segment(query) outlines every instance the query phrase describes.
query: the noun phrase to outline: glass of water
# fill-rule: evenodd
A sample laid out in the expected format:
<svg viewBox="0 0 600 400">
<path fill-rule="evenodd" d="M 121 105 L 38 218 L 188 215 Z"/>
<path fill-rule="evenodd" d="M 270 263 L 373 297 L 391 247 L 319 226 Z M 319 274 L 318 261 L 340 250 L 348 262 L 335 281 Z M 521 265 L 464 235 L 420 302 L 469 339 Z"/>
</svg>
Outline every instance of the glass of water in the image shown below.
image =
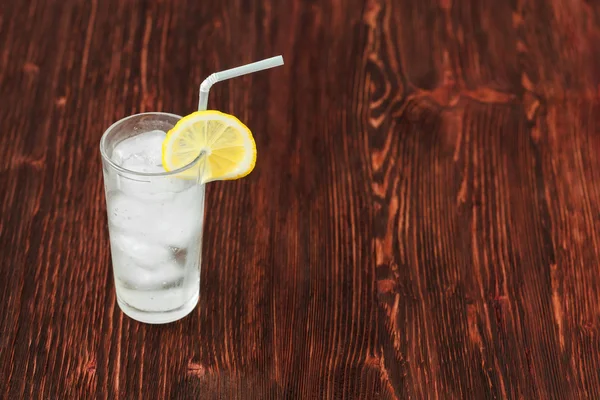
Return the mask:
<svg viewBox="0 0 600 400">
<path fill-rule="evenodd" d="M 187 166 L 175 171 L 167 172 L 162 165 L 162 143 L 168 131 L 178 122 L 179 116 L 167 113 L 154 112 L 133 115 L 118 121 L 108 128 L 102 137 L 100 147 L 102 158 L 111 251 L 117 301 L 122 311 L 133 319 L 147 323 L 167 323 L 183 318 L 195 308 L 199 298 L 202 233 L 204 218 L 204 201 L 205 187 L 199 179 L 183 179 L 177 175 L 190 168 L 199 168 L 198 158 Z"/>
</svg>

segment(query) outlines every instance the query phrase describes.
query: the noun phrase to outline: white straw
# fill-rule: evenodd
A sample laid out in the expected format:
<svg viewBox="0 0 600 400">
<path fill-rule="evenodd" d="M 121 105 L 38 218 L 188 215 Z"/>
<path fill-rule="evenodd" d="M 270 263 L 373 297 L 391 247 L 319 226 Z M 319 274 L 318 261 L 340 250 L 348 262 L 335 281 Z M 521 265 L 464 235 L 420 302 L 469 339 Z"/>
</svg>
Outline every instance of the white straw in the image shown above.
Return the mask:
<svg viewBox="0 0 600 400">
<path fill-rule="evenodd" d="M 282 56 L 276 56 L 249 64 L 226 70 L 212 74 L 202 82 L 200 86 L 198 110 L 202 111 L 207 109 L 209 91 L 214 83 L 248 74 L 283 65 L 284 63 Z"/>
</svg>

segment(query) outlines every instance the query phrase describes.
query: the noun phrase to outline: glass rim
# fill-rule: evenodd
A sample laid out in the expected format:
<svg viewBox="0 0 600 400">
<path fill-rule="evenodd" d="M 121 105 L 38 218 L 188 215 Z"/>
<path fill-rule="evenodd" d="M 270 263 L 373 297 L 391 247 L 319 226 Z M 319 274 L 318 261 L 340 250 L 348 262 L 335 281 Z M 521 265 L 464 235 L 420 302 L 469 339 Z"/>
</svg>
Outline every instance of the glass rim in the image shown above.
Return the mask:
<svg viewBox="0 0 600 400">
<path fill-rule="evenodd" d="M 168 177 L 176 175 L 189 169 L 199 161 L 203 154 L 202 152 L 193 160 L 191 162 L 184 166 L 175 170 L 162 172 L 144 172 L 134 171 L 123 167 L 117 164 L 106 154 L 105 147 L 106 138 L 113 129 L 122 122 L 132 118 L 143 116 L 160 115 L 174 117 L 178 119 L 183 118 L 179 115 L 165 112 L 144 112 L 142 113 L 136 113 L 120 119 L 116 121 L 107 128 L 103 134 L 100 141 L 100 150 L 102 158 L 113 168 L 117 171 L 133 175 L 147 177 Z"/>
</svg>

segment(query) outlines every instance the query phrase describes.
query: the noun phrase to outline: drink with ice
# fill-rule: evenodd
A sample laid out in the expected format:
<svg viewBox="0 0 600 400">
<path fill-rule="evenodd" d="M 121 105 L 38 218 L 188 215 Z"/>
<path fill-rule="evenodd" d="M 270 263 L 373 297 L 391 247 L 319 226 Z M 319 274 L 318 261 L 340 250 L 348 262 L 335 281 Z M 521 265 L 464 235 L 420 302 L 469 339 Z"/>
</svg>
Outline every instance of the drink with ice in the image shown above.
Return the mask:
<svg viewBox="0 0 600 400">
<path fill-rule="evenodd" d="M 199 295 L 201 245 L 204 213 L 204 185 L 197 179 L 183 179 L 176 173 L 165 171 L 161 159 L 162 144 L 167 132 L 179 120 L 179 116 L 163 113 L 148 113 L 135 115 L 121 120 L 108 129 L 101 142 L 110 240 L 117 299 L 122 310 L 134 319 L 150 323 L 165 323 L 181 318 L 190 312 L 196 305 Z M 198 169 L 198 164 L 187 167 Z"/>
<path fill-rule="evenodd" d="M 118 303 L 123 312 L 137 320 L 149 323 L 164 323 L 178 320 L 192 311 L 198 301 L 199 293 L 201 247 L 204 216 L 204 184 L 209 181 L 238 179 L 251 173 L 256 161 L 256 145 L 250 129 L 234 116 L 215 111 L 207 111 L 208 93 L 214 83 L 239 76 L 283 65 L 283 58 L 279 56 L 212 74 L 200 86 L 198 111 L 183 118 L 167 113 L 147 113 L 130 116 L 115 123 L 102 136 L 100 147 L 102 158 L 113 269 Z"/>
</svg>

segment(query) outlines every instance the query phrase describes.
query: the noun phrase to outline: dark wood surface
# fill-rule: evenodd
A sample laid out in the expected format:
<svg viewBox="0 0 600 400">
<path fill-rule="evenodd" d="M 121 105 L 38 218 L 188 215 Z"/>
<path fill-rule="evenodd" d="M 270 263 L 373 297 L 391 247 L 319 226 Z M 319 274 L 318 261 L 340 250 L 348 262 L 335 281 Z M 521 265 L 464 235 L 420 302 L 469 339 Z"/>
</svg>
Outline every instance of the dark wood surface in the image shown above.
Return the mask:
<svg viewBox="0 0 600 400">
<path fill-rule="evenodd" d="M 7 399 L 431 399 L 599 399 L 600 390 L 600 3 L 590 0 L 451 0 L 195 1 L 4 0 L 0 2 L 0 397 Z M 99 151 L 100 134 L 113 122 L 132 113 L 155 110 L 186 114 L 195 109 L 198 84 L 212 72 L 282 53 L 285 67 L 214 86 L 210 106 L 239 116 L 255 132 L 259 153 L 256 170 L 245 180 L 209 184 L 200 304 L 190 317 L 166 326 L 143 325 L 123 316 L 115 302 Z"/>
</svg>

